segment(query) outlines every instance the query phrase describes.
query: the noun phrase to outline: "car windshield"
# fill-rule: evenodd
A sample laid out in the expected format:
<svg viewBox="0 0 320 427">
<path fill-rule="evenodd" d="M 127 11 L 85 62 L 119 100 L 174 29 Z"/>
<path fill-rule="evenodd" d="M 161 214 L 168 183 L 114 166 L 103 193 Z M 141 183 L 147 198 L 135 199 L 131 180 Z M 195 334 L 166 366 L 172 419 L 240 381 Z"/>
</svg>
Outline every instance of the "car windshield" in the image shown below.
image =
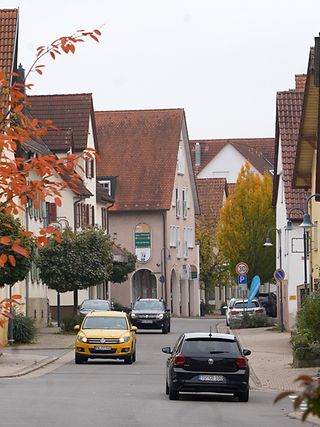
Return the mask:
<svg viewBox="0 0 320 427">
<path fill-rule="evenodd" d="M 248 304 L 247 301 L 244 301 L 244 304 L 243 301 L 239 301 L 241 302 L 236 302 L 234 306 L 234 308 L 238 308 L 236 309 L 243 308 L 248 308 L 247 305 Z M 259 302 L 257 301 L 252 301 L 250 307 L 254 308 L 255 307 L 260 307 Z"/>
<path fill-rule="evenodd" d="M 84 301 L 81 306 L 80 309 L 93 310 L 105 310 L 107 311 L 111 309 L 109 301 L 99 300 L 86 300 L 88 301 Z"/>
<path fill-rule="evenodd" d="M 134 310 L 164 310 L 164 306 L 163 302 L 159 301 L 137 301 L 134 306 Z"/>
<path fill-rule="evenodd" d="M 187 356 L 193 354 L 214 354 L 225 353 L 240 354 L 240 351 L 237 342 L 232 340 L 215 339 L 205 338 L 193 338 L 189 339 L 186 339 L 183 346 L 182 353 Z"/>
<path fill-rule="evenodd" d="M 86 317 L 83 324 L 82 329 L 114 329 L 127 330 L 128 328 L 127 322 L 125 318 L 123 317 L 106 317 L 88 316 L 90 317 Z"/>
</svg>

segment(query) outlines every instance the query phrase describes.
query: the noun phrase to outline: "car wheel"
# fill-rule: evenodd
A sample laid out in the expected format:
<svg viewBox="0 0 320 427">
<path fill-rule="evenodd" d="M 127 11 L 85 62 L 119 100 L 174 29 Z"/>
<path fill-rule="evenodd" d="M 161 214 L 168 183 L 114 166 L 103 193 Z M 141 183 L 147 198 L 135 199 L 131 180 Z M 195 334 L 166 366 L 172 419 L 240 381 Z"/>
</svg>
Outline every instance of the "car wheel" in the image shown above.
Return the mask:
<svg viewBox="0 0 320 427">
<path fill-rule="evenodd" d="M 88 361 L 88 358 L 85 356 L 80 355 L 76 353 L 75 356 L 75 364 L 82 364 Z"/>
<path fill-rule="evenodd" d="M 239 400 L 239 402 L 248 402 L 249 400 L 249 389 L 248 391 L 239 393 L 237 393 L 237 396 Z"/>
<path fill-rule="evenodd" d="M 129 364 L 129 365 L 133 363 L 134 359 L 133 361 L 133 353 L 131 353 L 131 354 L 125 357 L 124 360 L 124 364 Z"/>
<path fill-rule="evenodd" d="M 164 325 L 162 328 L 162 332 L 163 334 L 167 334 L 169 331 L 168 325 Z"/>
<path fill-rule="evenodd" d="M 166 379 L 166 383 L 165 392 L 167 396 L 169 393 L 169 388 L 167 380 Z"/>
<path fill-rule="evenodd" d="M 173 389 L 172 386 L 169 385 L 168 390 L 169 400 L 179 400 L 179 391 Z"/>
</svg>

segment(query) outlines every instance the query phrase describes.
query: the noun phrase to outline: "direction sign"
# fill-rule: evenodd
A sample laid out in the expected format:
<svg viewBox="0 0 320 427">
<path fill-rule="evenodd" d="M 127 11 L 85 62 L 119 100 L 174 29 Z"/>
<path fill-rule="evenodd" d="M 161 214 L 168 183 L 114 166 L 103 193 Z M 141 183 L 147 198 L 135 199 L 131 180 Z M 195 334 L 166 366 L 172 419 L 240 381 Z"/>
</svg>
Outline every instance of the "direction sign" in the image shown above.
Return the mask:
<svg viewBox="0 0 320 427">
<path fill-rule="evenodd" d="M 274 279 L 278 282 L 282 281 L 282 279 L 283 281 L 285 277 L 285 273 L 284 270 L 279 268 L 280 269 L 276 269 L 274 273 Z"/>
<path fill-rule="evenodd" d="M 236 266 L 235 270 L 238 275 L 245 275 L 247 274 L 249 270 L 248 265 L 244 262 L 239 262 Z"/>
<path fill-rule="evenodd" d="M 238 285 L 241 286 L 247 285 L 247 275 L 238 275 Z"/>
</svg>

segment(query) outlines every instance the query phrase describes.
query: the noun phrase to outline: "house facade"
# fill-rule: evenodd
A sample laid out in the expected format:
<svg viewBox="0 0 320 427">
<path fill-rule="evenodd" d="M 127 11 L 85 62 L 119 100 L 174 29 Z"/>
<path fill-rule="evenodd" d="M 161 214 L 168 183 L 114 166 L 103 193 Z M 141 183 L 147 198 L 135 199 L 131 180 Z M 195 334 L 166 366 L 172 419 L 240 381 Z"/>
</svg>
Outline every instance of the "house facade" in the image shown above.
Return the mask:
<svg viewBox="0 0 320 427">
<path fill-rule="evenodd" d="M 199 207 L 191 160 L 185 115 L 182 109 L 170 110 L 108 111 L 96 112 L 97 133 L 101 159 L 97 162 L 99 183 L 109 180 L 115 195 L 115 205 L 109 209 L 109 233 L 116 243 L 126 248 L 137 256 L 136 270 L 130 274 L 126 282 L 119 284 L 115 283 L 110 285 L 110 299 L 129 307 L 139 297 L 150 297 L 163 298 L 175 316 L 199 316 L 200 304 L 199 267 L 198 245 L 195 240 L 195 215 L 199 214 Z"/>
<path fill-rule="evenodd" d="M 305 188 L 296 189 L 292 187 L 293 171 L 298 141 L 306 76 L 302 75 L 295 75 L 296 84 L 295 88 L 287 91 L 278 92 L 276 100 L 276 137 L 275 160 L 275 169 L 273 181 L 273 205 L 276 210 L 276 227 L 279 231 L 277 235 L 276 248 L 276 267 L 285 270 L 285 280 L 281 282 L 283 298 L 284 326 L 288 329 L 292 329 L 295 325 L 297 312 L 304 293 L 304 248 L 303 231 L 299 225 L 302 221 L 303 215 L 304 200 L 308 194 Z M 287 219 L 292 220 L 292 230 L 287 230 Z M 282 251 L 280 260 L 280 244 Z M 278 293 L 280 296 L 280 288 Z"/>
</svg>

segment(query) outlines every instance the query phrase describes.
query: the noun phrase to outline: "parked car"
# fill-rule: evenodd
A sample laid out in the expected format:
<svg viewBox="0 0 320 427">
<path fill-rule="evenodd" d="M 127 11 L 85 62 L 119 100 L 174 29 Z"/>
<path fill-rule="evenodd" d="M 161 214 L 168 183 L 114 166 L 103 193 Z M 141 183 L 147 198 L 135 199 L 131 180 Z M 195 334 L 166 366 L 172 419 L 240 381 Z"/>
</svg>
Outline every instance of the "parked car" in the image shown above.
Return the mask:
<svg viewBox="0 0 320 427">
<path fill-rule="evenodd" d="M 241 321 L 244 313 L 248 314 L 249 316 L 253 316 L 265 313 L 265 309 L 262 307 L 257 299 L 253 299 L 251 303 L 250 307 L 247 307 L 248 299 L 238 299 L 232 298 L 229 303 L 226 312 L 226 324 L 230 327 L 230 322 L 235 321 Z"/>
<path fill-rule="evenodd" d="M 217 333 L 205 333 L 185 333 L 180 336 L 173 349 L 169 347 L 165 347 L 161 350 L 171 356 L 167 359 L 166 380 L 166 392 L 170 400 L 178 400 L 180 392 L 199 392 L 232 393 L 242 402 L 247 402 L 249 399 L 249 370 L 248 361 L 246 357 L 251 354 L 250 350 L 244 349 L 242 350 L 239 343 L 234 335 Z"/>
<path fill-rule="evenodd" d="M 84 318 L 89 312 L 94 311 L 107 311 L 112 310 L 112 304 L 109 300 L 95 299 L 86 299 L 80 304 L 79 309 L 79 313 L 80 317 Z"/>
<path fill-rule="evenodd" d="M 275 293 L 271 292 L 267 293 L 259 293 L 258 298 L 259 301 L 261 305 L 265 308 L 266 312 L 267 315 L 271 317 L 277 317 L 277 298 Z"/>
<path fill-rule="evenodd" d="M 123 359 L 125 364 L 131 364 L 136 361 L 136 333 L 137 328 L 131 325 L 127 317 L 126 313 L 114 311 L 92 311 L 87 314 L 81 325 L 76 325 L 74 329 L 78 332 L 75 344 L 75 364 L 83 363 L 91 359 L 101 358 L 106 359 Z"/>
<path fill-rule="evenodd" d="M 170 310 L 166 308 L 165 302 L 161 299 L 143 298 L 139 298 L 134 304 L 132 310 L 129 315 L 130 320 L 132 324 L 136 326 L 140 329 L 162 329 L 162 333 L 166 334 L 170 332 L 171 326 L 171 319 Z"/>
</svg>

